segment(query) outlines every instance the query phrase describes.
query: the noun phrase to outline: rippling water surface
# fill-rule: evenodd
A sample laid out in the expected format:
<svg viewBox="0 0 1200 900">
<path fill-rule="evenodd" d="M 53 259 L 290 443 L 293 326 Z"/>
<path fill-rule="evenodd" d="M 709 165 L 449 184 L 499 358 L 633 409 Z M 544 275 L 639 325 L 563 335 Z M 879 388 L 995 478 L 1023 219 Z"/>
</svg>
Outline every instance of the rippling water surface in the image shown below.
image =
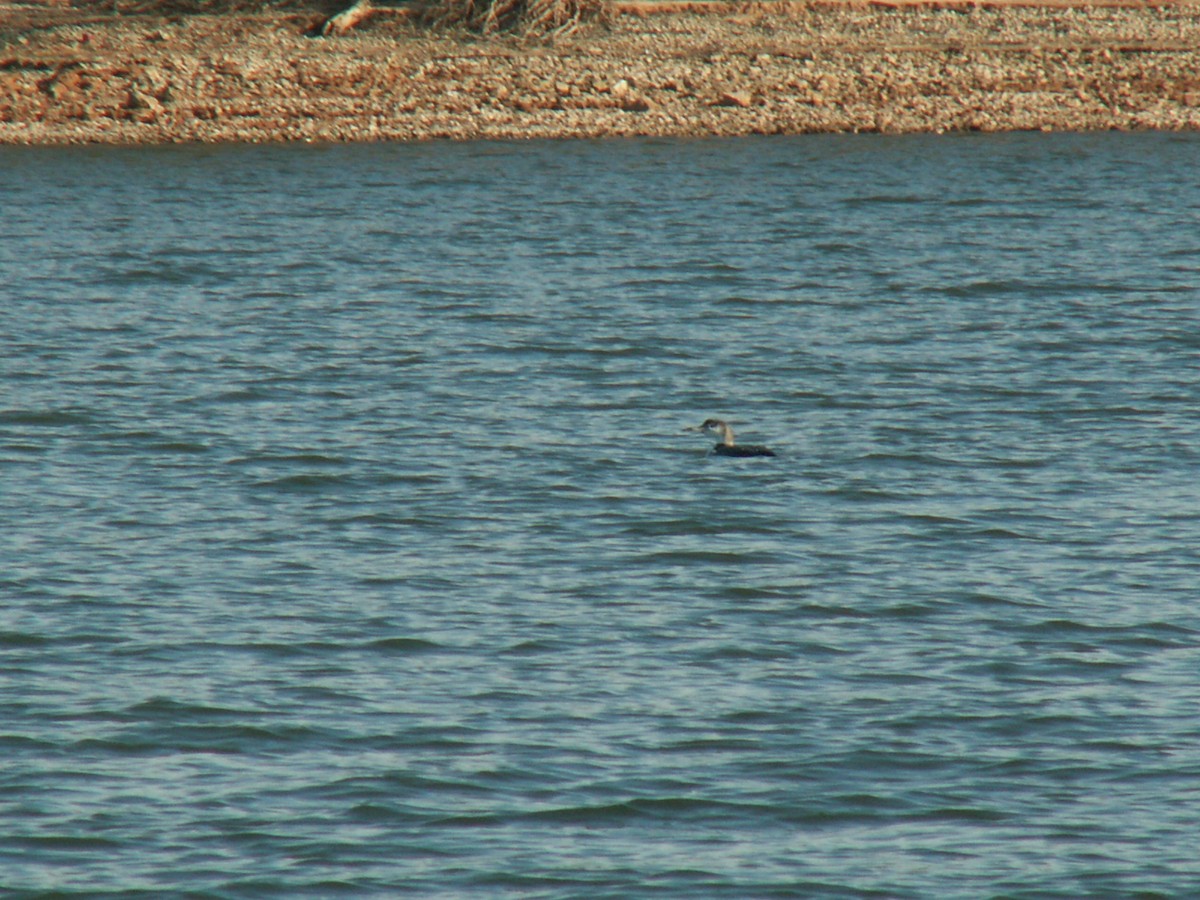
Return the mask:
<svg viewBox="0 0 1200 900">
<path fill-rule="evenodd" d="M 945 897 L 1189 896 L 1200 881 L 1200 139 L 1193 135 L 827 138 L 228 149 L 0 151 L 0 851 L 0 888 L 8 895 L 104 896 Z M 706 455 L 708 440 L 681 430 L 717 414 L 780 456 L 739 461 Z"/>
</svg>

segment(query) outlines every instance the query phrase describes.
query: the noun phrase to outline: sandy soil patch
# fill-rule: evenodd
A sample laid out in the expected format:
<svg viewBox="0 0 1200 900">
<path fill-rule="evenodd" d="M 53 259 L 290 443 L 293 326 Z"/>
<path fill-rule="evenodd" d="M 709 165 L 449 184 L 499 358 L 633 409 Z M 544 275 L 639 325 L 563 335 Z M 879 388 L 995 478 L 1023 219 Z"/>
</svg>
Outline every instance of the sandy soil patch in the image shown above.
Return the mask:
<svg viewBox="0 0 1200 900">
<path fill-rule="evenodd" d="M 314 16 L 301 12 L 173 16 L 88 14 L 64 8 L 0 6 L 0 143 L 107 143 L 403 140 L 876 131 L 1170 129 L 1200 129 L 1200 6 L 939 5 L 901 2 L 892 4 L 624 5 L 609 23 L 548 44 L 424 32 L 397 11 L 382 12 L 345 37 L 305 38 Z"/>
</svg>

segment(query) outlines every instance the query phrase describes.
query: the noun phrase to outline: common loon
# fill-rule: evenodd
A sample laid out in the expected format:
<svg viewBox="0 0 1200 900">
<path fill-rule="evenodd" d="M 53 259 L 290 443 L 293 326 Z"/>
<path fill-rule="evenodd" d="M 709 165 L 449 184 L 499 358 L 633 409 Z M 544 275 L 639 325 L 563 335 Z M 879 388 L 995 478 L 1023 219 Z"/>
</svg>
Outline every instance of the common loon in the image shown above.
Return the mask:
<svg viewBox="0 0 1200 900">
<path fill-rule="evenodd" d="M 734 433 L 731 427 L 723 420 L 710 418 L 699 426 L 686 428 L 687 431 L 698 431 L 713 436 L 719 436 L 722 440 L 715 445 L 712 452 L 718 455 L 734 457 L 773 457 L 777 455 L 766 446 L 750 445 L 737 445 L 734 441 Z"/>
</svg>

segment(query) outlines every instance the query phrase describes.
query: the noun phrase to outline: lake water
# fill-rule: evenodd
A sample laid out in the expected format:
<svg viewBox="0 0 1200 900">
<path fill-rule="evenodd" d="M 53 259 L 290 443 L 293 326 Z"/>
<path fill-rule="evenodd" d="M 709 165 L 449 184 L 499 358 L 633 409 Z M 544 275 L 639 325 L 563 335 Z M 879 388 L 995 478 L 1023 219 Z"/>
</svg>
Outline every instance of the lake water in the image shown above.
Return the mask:
<svg viewBox="0 0 1200 900">
<path fill-rule="evenodd" d="M 885 137 L 334 147 L 0 150 L 0 894 L 14 896 L 698 898 L 1189 896 L 1200 886 L 1200 135 Z M 729 419 L 743 440 L 772 445 L 776 459 L 722 459 L 692 427 L 711 415 Z"/>
</svg>

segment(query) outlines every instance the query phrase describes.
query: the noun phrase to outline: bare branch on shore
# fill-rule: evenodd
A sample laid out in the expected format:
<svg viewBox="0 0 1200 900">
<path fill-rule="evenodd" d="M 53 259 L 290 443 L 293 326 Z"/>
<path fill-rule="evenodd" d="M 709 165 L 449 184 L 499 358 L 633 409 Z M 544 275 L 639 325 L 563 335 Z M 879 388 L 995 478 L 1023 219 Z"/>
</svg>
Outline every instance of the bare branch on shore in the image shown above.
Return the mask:
<svg viewBox="0 0 1200 900">
<path fill-rule="evenodd" d="M 572 33 L 586 22 L 604 19 L 608 12 L 608 3 L 604 0 L 433 0 L 419 10 L 420 21 L 435 27 L 463 27 L 481 34 L 515 33 L 525 36 L 550 37 Z"/>
</svg>

